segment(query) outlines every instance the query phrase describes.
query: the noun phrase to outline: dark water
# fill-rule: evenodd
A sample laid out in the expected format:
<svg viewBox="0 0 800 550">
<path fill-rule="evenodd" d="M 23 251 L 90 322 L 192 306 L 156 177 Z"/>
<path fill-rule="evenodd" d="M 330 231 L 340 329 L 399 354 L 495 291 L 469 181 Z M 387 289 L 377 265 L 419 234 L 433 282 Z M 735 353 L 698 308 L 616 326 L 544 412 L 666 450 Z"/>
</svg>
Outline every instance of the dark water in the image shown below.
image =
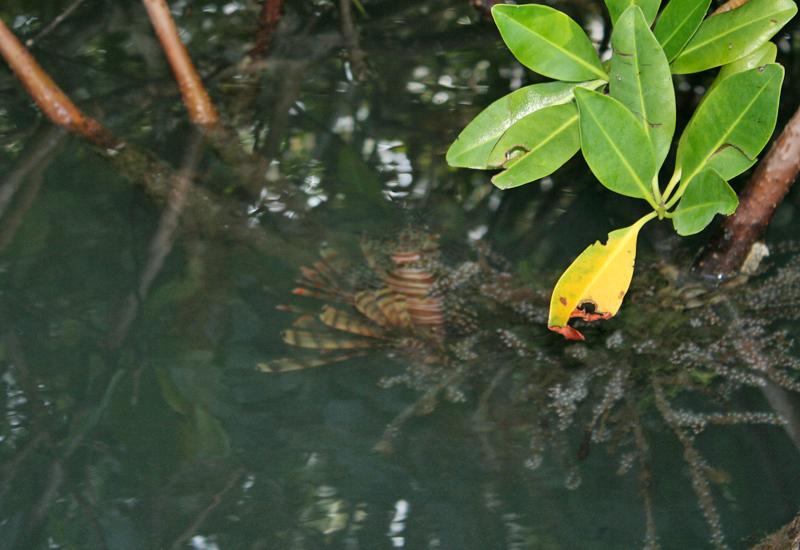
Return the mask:
<svg viewBox="0 0 800 550">
<path fill-rule="evenodd" d="M 199 216 L 191 202 L 180 213 L 180 228 L 172 235 L 168 208 L 140 185 L 152 167 L 124 169 L 76 138 L 61 135 L 42 120 L 10 73 L 0 71 L 0 126 L 3 206 L 0 221 L 0 363 L 4 420 L 0 428 L 0 548 L 518 549 L 631 548 L 644 546 L 648 508 L 662 548 L 713 548 L 711 532 L 698 501 L 686 448 L 658 412 L 653 373 L 689 373 L 698 348 L 716 350 L 708 361 L 747 370 L 734 345 L 747 336 L 772 346 L 752 353 L 782 366 L 797 380 L 796 352 L 790 343 L 769 340 L 776 329 L 796 331 L 798 281 L 788 240 L 797 235 L 797 192 L 780 208 L 768 242 L 784 254 L 731 308 L 767 320 L 733 335 L 713 323 L 713 308 L 667 312 L 626 304 L 623 319 L 589 330 L 590 346 L 569 346 L 532 319 L 494 305 L 477 312 L 474 345 L 457 360 L 412 339 L 327 365 L 283 374 L 258 372 L 257 365 L 320 360 L 320 353 L 286 345 L 280 336 L 300 314 L 275 308 L 286 303 L 318 314 L 320 303 L 290 295 L 301 267 L 319 260 L 318 249 L 336 249 L 349 265 L 340 272 L 342 286 L 365 284 L 371 270 L 358 248 L 364 235 L 380 241 L 379 254 L 387 255 L 401 231 L 440 235 L 441 275 L 484 256 L 469 243 L 481 238 L 500 256 L 473 286 L 453 284 L 445 307 L 468 309 L 502 270 L 543 297 L 559 271 L 585 244 L 634 219 L 635 204 L 605 192 L 576 158 L 547 182 L 505 192 L 491 189 L 487 173 L 448 169 L 442 156 L 453 137 L 484 105 L 533 77 L 510 59 L 493 28 L 465 0 L 365 1 L 366 17 L 353 8 L 369 70 L 361 83 L 343 48 L 337 7 L 329 2 L 288 2 L 265 63 L 248 68 L 240 62 L 257 32 L 256 2 L 171 2 L 173 10 L 225 122 L 263 164 L 246 180 L 240 165 L 195 137 L 139 2 L 86 1 L 55 30 L 38 35 L 70 2 L 4 1 L 0 14 L 21 37 L 34 39 L 33 53 L 69 94 L 117 135 L 191 177 L 189 196 L 205 191 L 218 208 L 239 211 L 237 218 Z M 798 450 L 780 426 L 747 423 L 703 429 L 691 446 L 704 456 L 700 464 L 729 547 L 746 548 L 793 517 L 800 501 Z M 630 378 L 622 404 L 602 419 L 610 425 L 637 426 L 588 445 L 583 431 L 616 371 Z M 688 262 L 707 236 L 676 243 L 660 225 L 642 235 L 643 271 L 654 274 L 659 255 Z M 676 407 L 700 410 L 770 410 L 759 390 L 729 391 L 727 401 L 682 396 L 675 388 L 666 390 Z M 787 71 L 780 121 L 797 108 L 800 69 L 796 48 L 800 28 L 794 23 L 779 37 L 780 59 Z M 580 373 L 601 369 L 569 428 L 558 429 L 553 388 L 575 389 Z M 601 2 L 557 2 L 604 41 Z M 683 82 L 678 101 L 690 112 L 703 76 Z M 440 385 L 397 430 L 385 435 L 386 426 Z M 513 326 L 527 351 L 508 347 L 497 332 Z M 670 339 L 656 327 L 675 317 L 684 330 Z M 639 461 L 637 438 L 646 439 L 646 465 Z M 277 192 L 252 196 L 265 183 Z"/>
</svg>

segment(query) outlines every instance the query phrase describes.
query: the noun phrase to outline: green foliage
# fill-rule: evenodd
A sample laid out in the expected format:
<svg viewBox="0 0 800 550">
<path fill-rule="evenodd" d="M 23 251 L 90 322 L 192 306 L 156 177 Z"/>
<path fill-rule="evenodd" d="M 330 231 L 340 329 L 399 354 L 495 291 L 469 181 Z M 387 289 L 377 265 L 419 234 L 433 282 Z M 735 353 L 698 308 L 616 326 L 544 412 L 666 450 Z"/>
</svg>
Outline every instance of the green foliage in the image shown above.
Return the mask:
<svg viewBox="0 0 800 550">
<path fill-rule="evenodd" d="M 767 42 L 757 49 L 742 58 L 722 67 L 721 68 L 709 92 L 720 82 L 737 73 L 763 66 L 775 62 L 777 55 L 777 46 L 772 42 Z"/>
<path fill-rule="evenodd" d="M 593 173 L 604 186 L 615 192 L 626 196 L 645 199 L 655 205 L 655 200 L 649 183 L 656 173 L 656 169 L 652 145 L 644 126 L 631 111 L 620 102 L 609 96 L 596 92 L 579 90 L 576 97 L 580 112 L 581 146 L 585 158 Z"/>
<path fill-rule="evenodd" d="M 695 234 L 703 230 L 711 221 L 716 214 L 731 215 L 738 205 L 738 197 L 728 183 L 714 170 L 705 170 L 699 174 L 683 196 L 676 209 L 672 219 L 674 227 L 677 233 L 683 236 Z"/>
<path fill-rule="evenodd" d="M 671 0 L 664 9 L 655 26 L 654 33 L 658 39 L 668 60 L 672 61 L 681 51 L 700 26 L 710 4 L 710 0 Z"/>
<path fill-rule="evenodd" d="M 626 10 L 632 6 L 638 6 L 647 20 L 648 25 L 652 24 L 657 14 L 661 0 L 604 0 L 608 9 L 613 24 L 617 24 L 618 20 Z"/>
<path fill-rule="evenodd" d="M 531 178 L 541 178 L 555 171 L 580 150 L 580 136 L 578 126 L 578 113 L 575 103 L 570 103 L 551 106 L 532 113 L 518 122 L 503 135 L 491 153 L 489 161 L 491 166 L 502 166 L 506 170 L 493 178 L 492 182 L 500 188 L 508 188 L 518 186 L 529 182 Z"/>
<path fill-rule="evenodd" d="M 577 84 L 558 82 L 550 82 L 523 87 L 497 100 L 478 115 L 461 133 L 448 150 L 446 160 L 452 166 L 483 169 L 492 167 L 489 161 L 490 156 L 501 137 L 519 121 L 531 114 L 546 107 L 570 102 L 573 98 L 573 92 Z"/>
<path fill-rule="evenodd" d="M 722 81 L 706 96 L 688 124 L 679 142 L 677 154 L 677 166 L 681 173 L 681 185 L 677 197 L 696 174 L 707 167 L 716 170 L 724 179 L 731 179 L 751 166 L 769 139 L 775 126 L 780 89 L 783 78 L 783 68 L 776 64 L 770 64 L 733 75 Z"/>
<path fill-rule="evenodd" d="M 797 7 L 793 0 L 751 0 L 739 8 L 706 18 L 692 38 L 672 63 L 672 71 L 677 74 L 697 72 L 731 63 L 757 49 L 775 35 L 797 12 Z"/>
<path fill-rule="evenodd" d="M 577 23 L 566 15 L 552 8 L 541 5 L 516 6 L 512 5 L 497 5 L 492 10 L 493 17 L 507 46 L 521 63 L 534 71 L 551 78 L 567 81 L 582 81 L 607 77 L 592 43 Z"/>
<path fill-rule="evenodd" d="M 641 120 L 655 154 L 656 167 L 660 167 L 668 153 L 675 128 L 675 96 L 668 61 L 658 41 L 650 29 L 640 9 L 629 9 L 617 22 L 612 35 L 612 46 L 616 54 L 611 58 L 610 81 L 610 95 L 618 100 Z"/>
<path fill-rule="evenodd" d="M 605 0 L 613 23 L 611 60 L 603 66 L 591 42 L 578 24 L 566 15 L 544 5 L 498 5 L 491 10 L 501 35 L 514 56 L 525 66 L 545 76 L 562 81 L 538 84 L 518 90 L 490 105 L 463 130 L 446 155 L 451 166 L 505 169 L 491 180 L 499 188 L 515 187 L 547 176 L 566 162 L 580 148 L 590 169 L 602 185 L 618 194 L 646 201 L 653 210 L 633 225 L 638 228 L 651 219 L 671 218 L 677 234 L 690 235 L 702 231 L 717 214 L 731 215 L 739 202 L 728 181 L 752 166 L 774 130 L 784 69 L 775 63 L 776 47 L 769 41 L 798 10 L 793 0 L 752 0 L 730 11 L 707 15 L 710 0 L 671 0 L 657 18 L 660 0 Z M 673 175 L 663 188 L 657 175 L 669 152 L 676 128 L 676 104 L 672 76 L 716 67 L 722 68 L 679 139 Z M 613 289 L 597 282 L 605 280 L 591 267 L 583 266 L 569 278 L 571 316 L 593 321 L 613 316 L 627 288 Z M 609 271 L 626 271 L 633 258 L 619 252 L 620 247 L 593 245 L 593 264 Z M 583 336 L 566 324 L 569 317 L 555 298 L 566 294 L 562 277 L 552 295 L 550 327 L 571 339 Z"/>
</svg>

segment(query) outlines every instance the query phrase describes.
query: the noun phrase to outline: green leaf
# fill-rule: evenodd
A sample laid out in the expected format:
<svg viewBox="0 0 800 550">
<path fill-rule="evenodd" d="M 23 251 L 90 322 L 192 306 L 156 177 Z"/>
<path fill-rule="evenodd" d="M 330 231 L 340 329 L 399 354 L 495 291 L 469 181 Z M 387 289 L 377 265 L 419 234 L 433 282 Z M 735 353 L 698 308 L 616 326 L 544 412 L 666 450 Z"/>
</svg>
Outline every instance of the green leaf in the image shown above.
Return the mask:
<svg viewBox="0 0 800 550">
<path fill-rule="evenodd" d="M 678 55 L 700 26 L 710 4 L 710 0 L 671 0 L 662 12 L 654 28 L 654 33 L 661 44 L 667 58 L 670 62 Z"/>
<path fill-rule="evenodd" d="M 680 201 L 672 219 L 675 230 L 679 235 L 684 236 L 692 235 L 700 232 L 710 223 L 716 214 L 731 215 L 736 209 L 738 205 L 738 198 L 735 192 L 725 180 L 713 170 L 704 170 L 691 181 Z"/>
<path fill-rule="evenodd" d="M 490 156 L 489 162 L 493 165 L 503 166 L 507 169 L 494 177 L 491 181 L 498 187 L 504 189 L 518 186 L 539 179 L 552 173 L 573 156 L 580 149 L 580 138 L 577 107 L 571 102 L 567 104 L 548 107 L 535 112 L 521 120 L 508 130 L 498 142 Z"/>
<path fill-rule="evenodd" d="M 580 115 L 581 147 L 584 156 L 593 173 L 605 187 L 620 194 L 647 200 L 655 207 L 655 203 L 651 191 L 651 182 L 656 173 L 656 168 L 652 146 L 642 124 L 636 116 L 617 100 L 593 91 L 578 88 L 575 93 Z"/>
<path fill-rule="evenodd" d="M 650 213 L 631 226 L 610 232 L 606 244 L 596 242 L 585 249 L 572 263 L 559 279 L 554 288 L 549 308 L 548 327 L 570 339 L 584 340 L 578 331 L 566 325 L 571 317 L 581 317 L 587 320 L 606 319 L 614 316 L 618 311 L 630 284 L 633 274 L 638 234 L 646 222 L 655 217 L 655 213 Z M 591 312 L 587 315 L 581 313 L 580 307 L 592 303 Z"/>
<path fill-rule="evenodd" d="M 631 6 L 618 20 L 613 32 L 611 40 L 614 53 L 611 60 L 609 89 L 611 96 L 618 100 L 639 117 L 653 146 L 656 168 L 660 167 L 669 152 L 675 128 L 675 95 L 669 65 L 660 45 L 648 26 L 640 9 L 636 6 Z"/>
<path fill-rule="evenodd" d="M 607 80 L 607 75 L 603 70 L 598 56 L 593 45 L 580 26 L 566 14 L 547 6 L 539 5 L 517 5 L 499 4 L 492 7 L 492 15 L 504 41 L 516 58 L 525 66 L 536 72 L 554 79 L 566 81 L 583 81 L 597 79 Z"/>
<path fill-rule="evenodd" d="M 661 0 L 605 0 L 611 19 L 613 25 L 616 25 L 618 20 L 626 10 L 632 6 L 639 6 L 645 16 L 648 26 L 655 20 Z"/>
<path fill-rule="evenodd" d="M 672 64 L 672 72 L 676 74 L 692 73 L 727 64 L 736 60 L 754 51 L 771 38 L 797 13 L 797 5 L 791 0 L 751 0 L 742 6 L 731 11 L 708 17 L 703 23 Z"/>
<path fill-rule="evenodd" d="M 483 169 L 490 168 L 489 155 L 505 132 L 517 122 L 534 112 L 546 107 L 571 102 L 574 96 L 573 91 L 577 83 L 550 82 L 523 87 L 495 101 L 474 118 L 460 134 L 447 152 L 446 159 L 451 166 Z M 591 87 L 601 86 L 604 82 L 600 80 L 582 84 Z"/>
<path fill-rule="evenodd" d="M 775 127 L 779 97 L 784 71 L 780 65 L 772 64 L 735 74 L 721 82 L 709 92 L 690 120 L 679 142 L 676 162 L 682 173 L 681 188 L 685 188 L 692 178 L 706 168 L 711 168 L 720 174 L 723 179 L 728 180 L 744 171 L 755 162 L 757 156 L 769 139 Z M 680 188 L 676 197 L 681 195 Z"/>
<path fill-rule="evenodd" d="M 715 83 L 737 73 L 742 72 L 773 63 L 774 63 L 777 56 L 777 46 L 772 42 L 767 42 L 749 54 L 733 62 L 723 66 L 720 70 L 716 79 Z"/>
<path fill-rule="evenodd" d="M 774 63 L 777 56 L 777 46 L 772 42 L 767 42 L 756 50 L 745 56 L 737 60 L 722 67 L 706 93 L 706 98 L 710 91 L 717 87 L 721 82 L 732 75 L 765 65 Z"/>
</svg>

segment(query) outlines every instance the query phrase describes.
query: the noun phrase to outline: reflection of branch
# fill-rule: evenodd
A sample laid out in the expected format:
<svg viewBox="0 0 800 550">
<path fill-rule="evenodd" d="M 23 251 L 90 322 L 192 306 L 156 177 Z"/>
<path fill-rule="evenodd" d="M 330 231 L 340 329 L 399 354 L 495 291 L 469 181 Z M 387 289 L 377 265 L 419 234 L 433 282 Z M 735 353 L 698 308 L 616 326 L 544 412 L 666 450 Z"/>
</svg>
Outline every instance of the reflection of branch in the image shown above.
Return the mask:
<svg viewBox="0 0 800 550">
<path fill-rule="evenodd" d="M 285 138 L 286 130 L 289 125 L 291 108 L 297 100 L 300 94 L 304 74 L 309 66 L 309 62 L 305 60 L 286 62 L 283 77 L 280 84 L 279 94 L 271 113 L 269 121 L 269 131 L 263 149 L 264 156 L 269 159 L 277 158 L 281 142 Z"/>
<path fill-rule="evenodd" d="M 800 171 L 800 109 L 798 109 L 773 144 L 768 153 L 762 160 L 741 194 L 739 206 L 735 214 L 725 219 L 719 230 L 698 261 L 698 269 L 704 275 L 716 278 L 731 276 L 738 272 L 751 248 L 767 227 L 776 209 L 783 199 Z"/>
<path fill-rule="evenodd" d="M 0 189 L 0 235 L 0 251 L 4 250 L 13 240 L 14 236 L 24 220 L 25 215 L 33 204 L 43 180 L 44 172 L 52 159 L 52 154 L 60 143 L 64 133 L 56 127 L 51 126 L 36 139 L 28 148 L 15 169 L 8 177 Z M 8 206 L 14 194 L 25 179 L 28 183 L 17 200 L 14 209 L 9 215 L 3 217 L 3 212 Z"/>
<path fill-rule="evenodd" d="M 150 253 L 144 269 L 141 274 L 137 289 L 128 296 L 125 307 L 110 334 L 108 344 L 110 348 L 118 347 L 127 334 L 130 325 L 136 316 L 139 305 L 146 297 L 156 277 L 161 270 L 165 259 L 172 249 L 180 217 L 186 204 L 187 198 L 192 187 L 192 182 L 202 151 L 202 135 L 198 132 L 194 132 L 186 151 L 182 167 L 173 180 L 173 186 L 167 198 L 167 203 L 161 217 L 157 231 L 150 245 Z"/>
<path fill-rule="evenodd" d="M 5 463 L 2 467 L 2 476 L 0 479 L 0 501 L 5 501 L 6 494 L 11 488 L 12 483 L 16 477 L 18 468 L 32 452 L 49 439 L 49 433 L 44 431 L 39 431 L 32 439 L 28 440 L 9 462 Z"/>
<path fill-rule="evenodd" d="M 47 25 L 32 38 L 26 41 L 26 45 L 30 48 L 37 42 L 57 28 L 58 26 L 81 6 L 85 0 L 75 0 Z"/>
<path fill-rule="evenodd" d="M 771 407 L 785 422 L 783 428 L 796 448 L 800 451 L 800 417 L 790 397 L 785 388 L 781 386 L 780 379 L 774 369 L 770 368 L 765 369 L 754 363 L 752 358 L 765 356 L 763 343 L 749 335 L 742 328 L 742 320 L 738 310 L 730 300 L 726 299 L 722 303 L 731 318 L 729 329 L 739 345 L 737 347 L 739 359 L 743 361 L 748 368 L 758 372 L 765 372 L 765 384 L 759 388 Z"/>
<path fill-rule="evenodd" d="M 57 498 L 61 487 L 65 480 L 65 475 L 64 466 L 59 458 L 54 458 L 51 462 L 44 491 L 36 505 L 32 508 L 30 517 L 27 528 L 31 534 L 37 532 L 42 522 L 47 518 L 47 514 Z"/>
<path fill-rule="evenodd" d="M 235 487 L 237 482 L 243 474 L 243 470 L 240 469 L 233 472 L 223 487 L 216 493 L 212 497 L 211 501 L 198 515 L 192 522 L 178 537 L 171 546 L 171 550 L 175 550 L 181 547 L 182 544 L 194 535 L 206 520 L 209 514 L 217 507 L 221 504 L 223 497 Z"/>
<path fill-rule="evenodd" d="M 662 416 L 684 448 L 683 458 L 689 468 L 693 489 L 698 500 L 698 504 L 706 521 L 711 534 L 711 541 L 715 548 L 720 549 L 727 548 L 722 530 L 720 517 L 712 495 L 707 474 L 707 466 L 704 459 L 694 446 L 693 439 L 674 421 L 675 413 L 671 408 L 660 384 L 654 380 L 653 385 L 656 406 Z"/>
<path fill-rule="evenodd" d="M 646 524 L 645 546 L 646 550 L 656 550 L 660 548 L 655 521 L 652 493 L 652 472 L 650 467 L 649 448 L 642 426 L 641 419 L 631 398 L 626 395 L 626 404 L 633 418 L 632 425 L 635 446 L 637 450 L 639 465 L 639 473 L 638 478 L 639 490 L 644 503 Z"/>
<path fill-rule="evenodd" d="M 52 122 L 79 135 L 98 147 L 97 152 L 104 156 L 123 176 L 143 186 L 150 196 L 159 201 L 166 201 L 173 187 L 174 174 L 171 168 L 147 152 L 113 137 L 97 122 L 85 116 L 47 75 L 17 39 L 0 20 L 0 53 L 9 63 L 32 97 Z M 249 227 L 239 204 L 196 188 L 187 199 L 187 218 L 208 233 L 223 233 L 270 253 L 289 256 L 300 251 L 287 245 L 284 239 Z M 245 179 L 254 201 L 264 189 L 263 175 L 266 171 L 267 161 L 253 155 L 244 155 L 238 143 L 232 143 L 230 133 L 220 125 L 207 133 L 207 137 L 227 163 L 245 174 L 260 174 L 261 178 Z M 302 211 L 302 196 L 297 197 L 281 195 L 282 207 Z M 284 189 L 269 189 L 276 193 Z M 234 161 L 243 157 L 248 157 L 240 162 Z"/>
<path fill-rule="evenodd" d="M 97 543 L 96 548 L 100 550 L 108 550 L 109 548 L 103 528 L 99 520 L 95 505 L 78 489 L 74 488 L 70 491 L 81 508 L 83 517 L 87 518 L 94 532 Z"/>
<path fill-rule="evenodd" d="M 429 388 L 421 397 L 401 411 L 387 426 L 381 439 L 373 446 L 373 450 L 382 454 L 387 455 L 391 454 L 394 450 L 392 441 L 396 438 L 403 425 L 410 419 L 431 409 L 431 405 L 435 403 L 438 398 L 439 394 L 456 381 L 465 375 L 459 368 L 454 368 L 451 373 L 437 384 Z"/>
<path fill-rule="evenodd" d="M 181 41 L 175 24 L 165 0 L 142 0 L 160 42 L 177 81 L 191 121 L 196 124 L 203 126 L 212 126 L 218 123 L 219 117 L 195 68 L 184 45 Z"/>
<path fill-rule="evenodd" d="M 365 52 L 360 48 L 358 35 L 358 31 L 353 20 L 351 5 L 352 0 L 339 0 L 339 7 L 341 30 L 348 55 L 353 76 L 359 81 L 364 81 L 367 75 L 366 56 Z"/>
<path fill-rule="evenodd" d="M 34 140 L 25 150 L 14 169 L 0 183 L 0 219 L 8 206 L 14 194 L 28 175 L 36 169 L 42 166 L 63 138 L 63 132 L 56 127 L 49 127 L 37 135 Z"/>
<path fill-rule="evenodd" d="M 263 57 L 267 52 L 271 44 L 274 32 L 280 20 L 284 0 L 263 0 L 262 8 L 260 16 L 260 23 L 253 48 L 249 52 L 252 57 Z"/>
<path fill-rule="evenodd" d="M 4 250 L 13 240 L 16 233 L 24 220 L 25 215 L 33 204 L 37 195 L 43 179 L 43 173 L 47 165 L 42 165 L 35 168 L 33 172 L 29 175 L 28 184 L 18 201 L 17 200 L 16 208 L 10 215 L 3 219 L 0 225 L 0 252 Z"/>
</svg>

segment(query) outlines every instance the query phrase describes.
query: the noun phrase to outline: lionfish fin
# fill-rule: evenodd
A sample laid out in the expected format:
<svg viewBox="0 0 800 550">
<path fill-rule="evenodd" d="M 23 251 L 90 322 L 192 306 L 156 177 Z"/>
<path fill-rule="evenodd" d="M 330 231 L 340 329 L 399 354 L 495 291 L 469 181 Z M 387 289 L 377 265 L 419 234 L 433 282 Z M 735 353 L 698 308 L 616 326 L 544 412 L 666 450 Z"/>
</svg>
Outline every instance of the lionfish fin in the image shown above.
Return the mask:
<svg viewBox="0 0 800 550">
<path fill-rule="evenodd" d="M 256 367 L 261 372 L 273 374 L 289 372 L 324 366 L 349 359 L 361 355 L 360 353 L 346 353 L 332 357 L 329 356 L 304 359 L 297 359 L 289 357 L 280 358 L 267 362 L 259 362 Z"/>
<path fill-rule="evenodd" d="M 319 318 L 321 322 L 330 327 L 341 331 L 363 336 L 378 338 L 382 338 L 384 335 L 380 327 L 367 323 L 348 312 L 329 306 L 324 306 Z"/>
<path fill-rule="evenodd" d="M 376 342 L 371 339 L 342 338 L 334 335 L 312 331 L 304 330 L 288 329 L 281 334 L 284 342 L 293 346 L 310 349 L 326 350 L 359 349 L 376 347 Z"/>
</svg>

